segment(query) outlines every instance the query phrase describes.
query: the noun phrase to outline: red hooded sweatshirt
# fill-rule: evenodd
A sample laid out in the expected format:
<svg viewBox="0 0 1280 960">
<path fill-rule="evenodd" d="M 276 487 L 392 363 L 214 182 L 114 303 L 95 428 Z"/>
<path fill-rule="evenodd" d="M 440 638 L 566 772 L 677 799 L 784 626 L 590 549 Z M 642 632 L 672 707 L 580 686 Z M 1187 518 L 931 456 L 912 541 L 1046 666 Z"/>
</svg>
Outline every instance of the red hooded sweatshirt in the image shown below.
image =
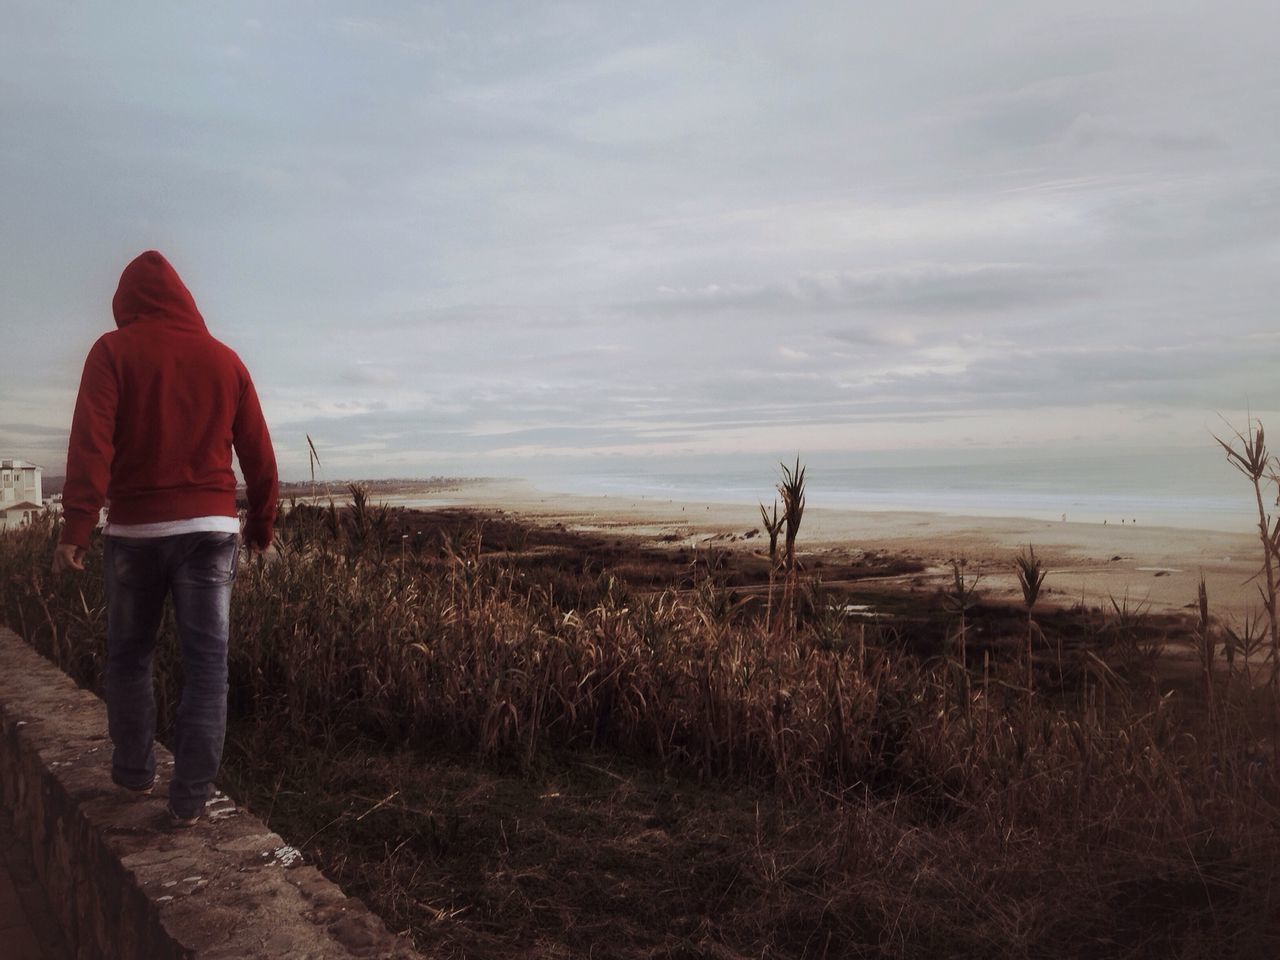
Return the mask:
<svg viewBox="0 0 1280 960">
<path fill-rule="evenodd" d="M 125 268 L 112 304 L 118 330 L 104 334 L 92 347 L 85 365 L 72 423 L 63 500 L 65 522 L 61 542 L 86 547 L 106 497 L 112 523 L 136 524 L 214 516 L 237 517 L 232 454 L 233 447 L 245 476 L 249 507 L 244 539 L 263 549 L 271 542 L 278 492 L 277 469 L 269 435 L 249 373 L 235 353 L 210 335 L 193 299 L 173 267 L 157 252 L 148 250 Z"/>
</svg>

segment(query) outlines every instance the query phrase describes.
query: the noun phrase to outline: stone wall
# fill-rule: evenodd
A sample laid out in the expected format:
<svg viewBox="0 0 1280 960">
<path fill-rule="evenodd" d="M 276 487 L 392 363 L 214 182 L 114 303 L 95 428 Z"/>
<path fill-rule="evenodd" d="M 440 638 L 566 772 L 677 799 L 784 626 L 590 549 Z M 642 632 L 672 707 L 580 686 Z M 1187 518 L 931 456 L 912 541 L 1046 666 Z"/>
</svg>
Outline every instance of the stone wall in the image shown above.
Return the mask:
<svg viewBox="0 0 1280 960">
<path fill-rule="evenodd" d="M 220 796 L 208 809 L 208 818 L 193 829 L 176 831 L 168 826 L 163 789 L 173 759 L 164 748 L 156 748 L 161 775 L 156 797 L 139 797 L 112 784 L 109 775 L 110 752 L 104 704 L 72 681 L 12 633 L 0 627 L 0 803 L 12 812 L 17 832 L 29 841 L 36 870 L 77 958 L 129 960 L 288 958 L 418 958 L 406 940 L 392 935 L 360 901 L 347 897 L 259 820 Z"/>
</svg>

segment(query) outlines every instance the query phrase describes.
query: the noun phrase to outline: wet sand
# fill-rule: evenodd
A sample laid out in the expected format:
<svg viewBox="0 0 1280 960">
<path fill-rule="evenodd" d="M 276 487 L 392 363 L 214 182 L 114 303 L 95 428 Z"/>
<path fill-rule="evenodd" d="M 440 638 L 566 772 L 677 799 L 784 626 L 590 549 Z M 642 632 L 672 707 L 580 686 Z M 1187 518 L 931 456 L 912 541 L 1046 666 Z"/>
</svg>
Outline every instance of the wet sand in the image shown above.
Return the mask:
<svg viewBox="0 0 1280 960">
<path fill-rule="evenodd" d="M 968 517 L 936 513 L 863 511 L 827 508 L 812 502 L 806 507 L 798 541 L 801 558 L 863 550 L 920 558 L 928 568 L 925 575 L 912 577 L 917 587 L 950 578 L 949 561 L 963 558 L 968 572 L 980 574 L 985 592 L 994 598 L 1018 595 L 1018 586 L 1012 568 L 1013 557 L 1030 543 L 1049 568 L 1043 599 L 1061 605 L 1110 606 L 1111 598 L 1162 613 L 1194 606 L 1200 575 L 1204 576 L 1213 613 L 1225 619 L 1237 619 L 1260 607 L 1256 576 L 1261 566 L 1261 547 L 1251 535 L 1165 527 L 1059 522 L 1014 518 Z M 563 524 L 567 529 L 614 534 L 667 543 L 713 543 L 725 549 L 766 550 L 758 508 L 737 504 L 700 503 L 640 497 L 584 496 L 545 490 L 523 481 L 475 480 L 418 491 L 402 489 L 373 494 L 373 499 L 394 506 L 451 506 L 506 511 L 542 524 Z"/>
</svg>

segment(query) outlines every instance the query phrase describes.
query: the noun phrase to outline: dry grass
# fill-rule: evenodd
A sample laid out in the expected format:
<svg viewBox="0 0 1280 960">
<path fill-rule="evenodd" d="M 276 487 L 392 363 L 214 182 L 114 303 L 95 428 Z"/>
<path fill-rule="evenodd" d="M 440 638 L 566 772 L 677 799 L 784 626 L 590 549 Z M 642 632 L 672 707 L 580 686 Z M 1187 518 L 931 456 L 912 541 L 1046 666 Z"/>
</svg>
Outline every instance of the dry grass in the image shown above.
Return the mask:
<svg viewBox="0 0 1280 960">
<path fill-rule="evenodd" d="M 996 653 L 980 684 L 954 683 L 955 660 L 913 655 L 891 629 L 850 624 L 811 589 L 809 608 L 775 628 L 705 571 L 693 590 L 638 593 L 605 571 L 574 587 L 512 556 L 484 552 L 479 528 L 408 548 L 387 517 L 359 500 L 346 511 L 297 510 L 282 529 L 278 560 L 244 562 L 235 595 L 231 668 L 233 735 L 225 776 L 254 807 L 398 925 L 444 956 L 791 957 L 1082 956 L 1268 956 L 1280 942 L 1274 893 L 1280 845 L 1280 784 L 1252 726 L 1257 697 L 1241 685 L 1209 706 L 1217 722 L 1207 726 L 1201 686 L 1178 694 L 1124 681 L 1098 653 L 1120 632 L 1139 637 L 1141 622 L 1098 619 L 1091 644 L 1075 645 L 1051 697 L 1042 678 L 1031 698 L 1018 634 L 988 644 Z M 87 684 L 98 682 L 105 630 L 98 574 L 53 581 L 44 575 L 53 544 L 48 533 L 35 529 L 0 537 L 0 616 Z M 173 707 L 178 669 L 170 652 L 158 664 L 163 714 Z"/>
</svg>

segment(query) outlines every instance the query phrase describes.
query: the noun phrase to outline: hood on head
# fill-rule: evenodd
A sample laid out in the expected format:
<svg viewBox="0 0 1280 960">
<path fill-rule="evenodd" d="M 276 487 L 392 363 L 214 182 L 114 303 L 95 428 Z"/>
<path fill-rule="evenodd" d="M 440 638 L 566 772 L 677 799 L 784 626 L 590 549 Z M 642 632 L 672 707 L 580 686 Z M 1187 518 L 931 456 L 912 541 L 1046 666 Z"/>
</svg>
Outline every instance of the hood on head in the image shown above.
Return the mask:
<svg viewBox="0 0 1280 960">
<path fill-rule="evenodd" d="M 158 251 L 147 251 L 135 258 L 123 271 L 112 304 L 115 320 L 118 327 L 123 328 L 136 322 L 158 322 L 174 327 L 205 331 L 206 327 L 192 296 L 174 269 Z"/>
</svg>

